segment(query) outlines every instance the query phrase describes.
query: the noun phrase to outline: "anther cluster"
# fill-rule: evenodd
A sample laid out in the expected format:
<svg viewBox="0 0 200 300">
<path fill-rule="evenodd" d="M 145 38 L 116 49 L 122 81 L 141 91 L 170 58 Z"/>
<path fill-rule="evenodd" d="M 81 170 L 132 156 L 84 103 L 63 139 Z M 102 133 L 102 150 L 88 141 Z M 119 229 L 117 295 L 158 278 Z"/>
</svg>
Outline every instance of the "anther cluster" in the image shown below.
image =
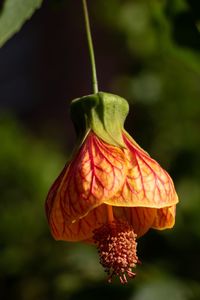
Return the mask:
<svg viewBox="0 0 200 300">
<path fill-rule="evenodd" d="M 100 258 L 100 263 L 105 269 L 108 275 L 108 282 L 112 282 L 113 276 L 118 276 L 122 284 L 127 283 L 127 276 L 132 279 L 136 274 L 131 269 L 137 266 L 138 258 L 136 252 L 137 243 L 136 242 L 136 235 L 130 225 L 124 222 L 120 222 L 114 221 L 115 222 L 104 224 L 99 228 L 95 230 L 93 238 L 97 246 Z"/>
</svg>

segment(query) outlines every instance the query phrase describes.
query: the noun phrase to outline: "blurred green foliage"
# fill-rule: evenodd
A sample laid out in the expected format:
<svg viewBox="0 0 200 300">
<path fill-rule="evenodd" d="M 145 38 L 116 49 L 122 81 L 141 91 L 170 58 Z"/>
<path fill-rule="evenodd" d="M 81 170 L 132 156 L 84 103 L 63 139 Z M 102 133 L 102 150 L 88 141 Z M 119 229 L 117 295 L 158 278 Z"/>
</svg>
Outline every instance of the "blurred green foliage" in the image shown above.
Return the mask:
<svg viewBox="0 0 200 300">
<path fill-rule="evenodd" d="M 199 35 L 200 13 L 198 1 L 174 0 L 137 0 L 131 1 L 109 0 L 97 0 L 90 3 L 94 20 L 111 33 L 114 39 L 109 42 L 120 48 L 128 58 L 129 64 L 125 73 L 116 75 L 112 82 L 112 90 L 131 101 L 131 113 L 126 124 L 127 128 L 140 144 L 167 169 L 174 179 L 181 203 L 177 206 L 177 221 L 173 230 L 162 232 L 151 231 L 138 241 L 138 254 L 143 263 L 137 270 L 138 276 L 126 287 L 122 287 L 116 282 L 112 285 L 106 284 L 103 270 L 99 264 L 96 249 L 89 245 L 55 242 L 50 235 L 44 213 L 44 200 L 50 185 L 63 166 L 67 157 L 63 157 L 62 151 L 50 141 L 37 140 L 12 117 L 1 116 L 0 125 L 0 188 L 1 192 L 0 211 L 0 294 L 2 299 L 36 300 L 41 299 L 106 299 L 155 300 L 159 299 L 188 300 L 200 300 L 200 261 L 199 257 L 200 249 L 200 183 L 200 141 L 199 137 L 200 127 L 200 83 L 200 39 Z"/>
</svg>

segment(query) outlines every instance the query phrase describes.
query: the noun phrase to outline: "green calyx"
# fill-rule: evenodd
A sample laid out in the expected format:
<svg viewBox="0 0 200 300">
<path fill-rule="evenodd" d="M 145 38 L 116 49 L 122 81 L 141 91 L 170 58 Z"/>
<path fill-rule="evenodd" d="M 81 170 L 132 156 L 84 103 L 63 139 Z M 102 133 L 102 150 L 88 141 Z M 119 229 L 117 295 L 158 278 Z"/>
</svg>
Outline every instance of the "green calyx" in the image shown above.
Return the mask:
<svg viewBox="0 0 200 300">
<path fill-rule="evenodd" d="M 70 109 L 71 117 L 73 122 L 80 141 L 82 141 L 91 129 L 98 136 L 103 140 L 108 143 L 116 146 L 125 147 L 122 136 L 122 130 L 124 126 L 124 122 L 129 110 L 129 106 L 127 101 L 119 96 L 107 93 L 101 92 L 97 92 L 99 93 L 86 96 L 73 100 L 71 104 Z"/>
</svg>

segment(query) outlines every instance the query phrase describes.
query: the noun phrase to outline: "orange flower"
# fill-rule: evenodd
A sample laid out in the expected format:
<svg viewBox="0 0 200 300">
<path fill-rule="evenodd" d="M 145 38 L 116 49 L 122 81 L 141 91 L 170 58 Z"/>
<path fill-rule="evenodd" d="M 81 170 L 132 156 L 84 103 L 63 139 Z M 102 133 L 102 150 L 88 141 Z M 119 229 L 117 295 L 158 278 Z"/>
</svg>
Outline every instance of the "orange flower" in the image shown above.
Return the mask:
<svg viewBox="0 0 200 300">
<path fill-rule="evenodd" d="M 90 118 L 89 126 L 84 125 L 86 133 L 80 147 L 69 164 L 65 166 L 62 172 L 49 191 L 46 202 L 46 212 L 51 231 L 55 239 L 69 241 L 89 241 L 97 245 L 100 255 L 100 261 L 107 272 L 111 281 L 113 276 L 118 275 L 122 283 L 127 283 L 127 277 L 134 277 L 133 269 L 139 261 L 136 252 L 136 239 L 145 233 L 151 228 L 162 229 L 173 227 L 175 220 L 175 206 L 178 200 L 173 183 L 168 173 L 139 146 L 118 123 L 108 126 L 105 132 L 94 126 L 94 120 Z M 112 135 L 109 144 L 108 139 L 110 132 L 114 126 L 120 128 L 116 135 Z M 108 97 L 110 103 L 110 97 L 117 97 L 109 94 L 101 93 L 98 99 Z M 112 106 L 113 117 L 118 106 Z M 99 103 L 92 106 L 98 112 Z M 104 116 L 108 105 L 104 104 Z M 81 100 L 81 109 L 83 109 L 83 104 Z M 82 128 L 78 132 L 83 132 Z M 84 104 L 86 99 L 84 96 Z M 91 108 L 89 112 L 91 116 Z"/>
</svg>

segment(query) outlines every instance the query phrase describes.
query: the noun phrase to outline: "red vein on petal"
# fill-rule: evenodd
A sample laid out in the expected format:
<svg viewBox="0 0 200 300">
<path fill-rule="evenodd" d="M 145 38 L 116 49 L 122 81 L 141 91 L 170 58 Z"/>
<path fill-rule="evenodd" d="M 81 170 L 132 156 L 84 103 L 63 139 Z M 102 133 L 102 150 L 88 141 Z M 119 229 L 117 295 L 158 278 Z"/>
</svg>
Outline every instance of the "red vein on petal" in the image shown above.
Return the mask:
<svg viewBox="0 0 200 300">
<path fill-rule="evenodd" d="M 131 145 L 133 144 L 126 138 L 125 137 L 125 142 L 130 150 L 134 153 L 135 160 L 139 169 L 139 174 L 140 172 L 142 186 L 144 191 L 144 194 L 143 199 L 145 195 L 146 197 L 146 190 L 147 192 L 144 181 L 143 177 L 144 178 L 145 177 L 141 170 L 140 164 L 138 159 L 140 159 L 146 166 L 151 172 L 153 175 L 154 179 L 150 180 L 152 181 L 152 184 L 154 180 L 154 186 L 156 187 L 153 190 L 153 199 L 155 199 L 155 195 L 156 191 L 157 191 L 161 199 L 162 195 L 161 189 L 158 182 L 160 182 L 162 185 L 166 195 L 168 196 L 172 196 L 172 189 L 174 192 L 173 184 L 170 177 L 166 171 L 160 167 L 160 165 L 154 160 L 148 156 L 144 153 L 139 148 L 135 149 L 135 145 Z M 159 168 L 159 173 L 157 174 L 150 164 L 147 162 L 149 161 L 155 165 Z M 165 181 L 161 178 L 161 174 L 165 176 L 166 177 L 166 181 Z M 149 192 L 152 192 L 152 189 L 149 189 Z M 146 178 L 148 178 L 149 174 L 148 175 L 147 173 Z M 166 189 L 166 184 L 168 187 L 168 189 Z M 147 161 L 143 158 L 146 157 Z"/>
<path fill-rule="evenodd" d="M 48 199 L 47 206 L 48 218 L 51 218 L 52 229 L 55 233 L 55 235 L 66 235 L 65 227 L 61 233 L 62 226 L 64 227 L 71 222 L 83 217 L 92 209 L 102 203 L 104 196 L 111 197 L 121 188 L 125 178 L 126 168 L 123 164 L 124 160 L 124 155 L 122 150 L 107 144 L 100 140 L 92 133 L 87 138 L 77 155 L 71 163 L 69 167 L 62 172 L 51 189 L 51 194 Z M 115 166 L 115 160 L 117 163 Z"/>
<path fill-rule="evenodd" d="M 108 151 L 108 149 L 102 144 L 101 146 L 104 150 L 106 152 L 110 155 L 108 156 L 112 156 L 115 160 L 116 161 L 120 162 L 121 165 L 123 163 L 119 160 L 119 156 L 114 156 L 112 151 Z M 116 168 L 121 171 L 122 168 L 120 168 L 113 164 L 112 163 L 103 153 L 101 149 L 99 147 L 99 152 L 101 153 L 103 157 L 109 164 L 115 168 Z"/>
</svg>

